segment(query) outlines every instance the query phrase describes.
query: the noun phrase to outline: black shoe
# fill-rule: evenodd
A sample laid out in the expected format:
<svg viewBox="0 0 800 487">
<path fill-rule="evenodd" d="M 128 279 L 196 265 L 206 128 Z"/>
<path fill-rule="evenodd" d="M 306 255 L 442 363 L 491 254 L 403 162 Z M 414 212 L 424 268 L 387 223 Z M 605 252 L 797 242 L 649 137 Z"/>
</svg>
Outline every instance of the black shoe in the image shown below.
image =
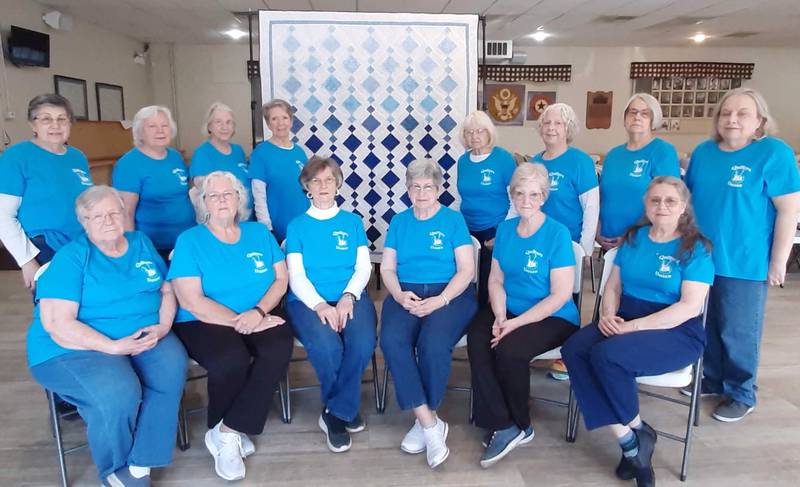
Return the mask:
<svg viewBox="0 0 800 487">
<path fill-rule="evenodd" d="M 619 463 L 615 470 L 616 477 L 622 480 L 630 480 L 636 477 L 636 470 L 628 458 L 623 455 L 621 458 Z M 648 424 L 642 421 L 642 425 L 639 431 L 639 434 L 646 434 L 654 438 L 654 443 L 657 439 L 657 432 Z"/>
<path fill-rule="evenodd" d="M 652 458 L 657 440 L 657 435 L 649 433 L 654 430 L 644 422 L 642 428 L 638 430 L 633 430 L 636 435 L 639 445 L 639 450 L 636 456 L 629 458 L 629 461 L 634 470 L 637 487 L 655 487 L 655 475 L 652 463 Z"/>
<path fill-rule="evenodd" d="M 700 395 L 701 398 L 719 395 L 719 393 L 711 390 L 707 385 L 706 382 L 702 382 L 700 388 L 701 388 Z M 690 397 L 692 396 L 694 384 L 690 384 L 678 390 L 682 395 Z"/>
<path fill-rule="evenodd" d="M 326 435 L 327 443 L 328 448 L 333 452 L 337 453 L 349 450 L 351 446 L 351 439 L 346 427 L 346 422 L 342 420 L 330 413 L 325 408 L 321 414 L 318 421 L 318 425 Z"/>
<path fill-rule="evenodd" d="M 357 433 L 362 431 L 365 429 L 366 425 L 363 419 L 360 414 L 357 414 L 351 421 L 347 422 L 345 428 L 350 433 Z"/>
</svg>

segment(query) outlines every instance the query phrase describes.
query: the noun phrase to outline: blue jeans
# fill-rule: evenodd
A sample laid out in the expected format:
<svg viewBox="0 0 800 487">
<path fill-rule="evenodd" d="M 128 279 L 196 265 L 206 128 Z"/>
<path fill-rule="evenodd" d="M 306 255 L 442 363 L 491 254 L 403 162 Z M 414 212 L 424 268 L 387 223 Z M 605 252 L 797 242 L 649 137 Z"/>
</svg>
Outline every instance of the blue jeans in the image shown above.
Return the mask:
<svg viewBox="0 0 800 487">
<path fill-rule="evenodd" d="M 700 317 L 695 317 L 673 328 L 661 330 L 648 330 L 607 337 L 601 333 L 596 323 L 584 327 L 568 339 L 561 349 L 561 354 L 569 372 L 571 384 L 588 430 L 614 424 L 629 424 L 639 412 L 637 377 L 662 374 L 683 368 L 697 360 L 703 352 L 703 329 Z M 668 306 L 664 304 L 646 301 L 623 295 L 620 304 L 618 315 L 626 320 L 647 316 Z"/>
<path fill-rule="evenodd" d="M 178 409 L 186 377 L 187 355 L 181 343 L 173 333 L 169 333 L 152 349 L 136 356 L 111 355 L 95 351 L 74 351 L 51 359 L 31 368 L 31 372 L 37 382 L 76 406 L 87 427 L 87 435 L 92 457 L 102 480 L 115 471 L 127 465 L 146 467 L 160 467 L 170 464 L 176 439 Z"/>
<path fill-rule="evenodd" d="M 755 281 L 725 277 L 717 275 L 710 290 L 709 305 L 706 328 L 707 342 L 704 358 L 704 384 L 710 391 L 723 394 L 735 400 L 751 406 L 756 404 L 755 382 L 759 360 L 759 353 L 767 291 L 766 281 Z"/>
<path fill-rule="evenodd" d="M 392 295 L 387 295 L 382 308 L 380 344 L 388 367 L 392 371 L 398 403 L 401 409 L 406 410 L 426 404 L 435 411 L 442 401 L 449 377 L 453 348 L 463 335 L 477 309 L 477 304 L 474 285 L 470 284 L 464 292 L 452 299 L 449 305 L 441 308 L 423 318 L 418 318 L 407 311 L 393 299 Z M 411 291 L 423 299 L 440 294 L 447 284 L 421 284 L 401 283 L 402 291 Z"/>
<path fill-rule="evenodd" d="M 361 378 L 374 352 L 376 341 L 376 313 L 373 303 L 365 291 L 354 304 L 353 319 L 348 320 L 346 326 L 342 332 L 337 333 L 319 319 L 317 313 L 298 300 L 289 301 L 286 307 L 294 332 L 306 350 L 308 358 L 315 370 L 321 385 L 321 401 L 331 414 L 345 421 L 352 421 L 359 412 L 361 392 Z"/>
</svg>

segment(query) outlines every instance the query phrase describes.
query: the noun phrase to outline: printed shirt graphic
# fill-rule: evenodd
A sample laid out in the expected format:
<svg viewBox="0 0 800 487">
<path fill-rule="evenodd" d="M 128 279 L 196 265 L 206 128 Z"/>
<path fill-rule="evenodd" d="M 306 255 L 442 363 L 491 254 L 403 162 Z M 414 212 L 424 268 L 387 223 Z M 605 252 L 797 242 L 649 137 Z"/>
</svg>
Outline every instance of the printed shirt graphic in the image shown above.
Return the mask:
<svg viewBox="0 0 800 487">
<path fill-rule="evenodd" d="M 306 275 L 320 296 L 327 301 L 338 301 L 354 272 L 358 247 L 368 245 L 363 223 L 357 215 L 341 210 L 333 218 L 326 220 L 318 220 L 305 213 L 299 216 L 290 222 L 287 230 L 286 253 L 301 253 Z M 290 291 L 288 299 L 293 301 L 299 299 Z"/>
<path fill-rule="evenodd" d="M 265 226 L 256 222 L 241 222 L 240 227 L 240 237 L 237 243 L 228 243 L 221 241 L 204 225 L 198 225 L 182 233 L 176 243 L 168 275 L 169 280 L 187 277 L 199 277 L 206 297 L 238 313 L 251 309 L 260 301 L 275 280 L 274 264 L 284 260 L 284 255 L 273 236 Z M 182 306 L 178 311 L 175 322 L 193 321 L 198 319 Z"/>
<path fill-rule="evenodd" d="M 499 264 L 504 274 L 504 287 L 507 297 L 507 310 L 517 316 L 528 310 L 550 294 L 550 270 L 576 265 L 572 248 L 572 242 L 566 227 L 548 215 L 538 230 L 532 235 L 526 238 L 520 237 L 517 232 L 519 217 L 504 221 L 498 226 L 493 257 Z M 570 299 L 553 316 L 562 318 L 576 325 L 581 324 L 574 300 Z"/>
<path fill-rule="evenodd" d="M 509 208 L 508 186 L 516 165 L 511 153 L 499 147 L 494 147 L 491 153 L 484 161 L 476 163 L 471 161 L 469 152 L 464 153 L 459 159 L 457 165 L 457 188 L 461 198 L 461 204 L 460 209 L 469 228 L 474 231 L 478 231 L 496 227 L 507 215 Z"/>
<path fill-rule="evenodd" d="M 419 220 L 415 217 L 411 208 L 395 215 L 390 222 L 384 247 L 395 249 L 397 256 L 397 272 L 399 282 L 421 284 L 448 283 L 457 270 L 454 249 L 464 245 L 473 245 L 463 215 L 442 205 L 434 216 L 426 220 Z"/>
<path fill-rule="evenodd" d="M 27 236 L 32 237 L 54 232 L 71 239 L 84 232 L 74 212 L 75 200 L 79 194 L 92 184 L 91 176 L 87 160 L 83 153 L 71 146 L 67 146 L 65 154 L 57 155 L 43 149 L 31 141 L 24 141 L 9 147 L 0 157 L 0 193 L 21 197 L 21 202 L 17 217 Z"/>
<path fill-rule="evenodd" d="M 800 191 L 800 178 L 792 149 L 780 139 L 768 137 L 733 152 L 721 151 L 714 140 L 703 141 L 693 152 L 690 165 L 686 175 L 686 184 L 692 192 L 693 204 L 700 228 L 704 235 L 712 240 L 714 247 L 713 255 L 716 272 L 720 276 L 762 281 L 766 279 L 776 213 L 771 198 Z"/>
<path fill-rule="evenodd" d="M 632 244 L 626 242 L 620 247 L 614 263 L 620 270 L 623 293 L 638 299 L 666 304 L 672 304 L 680 300 L 682 281 L 694 281 L 712 285 L 714 278 L 714 266 L 712 256 L 699 241 L 696 245 L 691 258 L 682 260 L 677 257 L 680 239 L 659 243 L 652 241 L 648 234 L 650 226 L 644 226 L 637 231 Z"/>
<path fill-rule="evenodd" d="M 598 186 L 598 182 L 593 161 L 589 155 L 578 149 L 569 146 L 566 152 L 553 160 L 543 160 L 543 152 L 534 156 L 532 162 L 542 163 L 548 169 L 550 180 L 550 193 L 542 208 L 543 212 L 566 226 L 573 241 L 579 242 L 581 237 L 583 221 L 583 210 L 578 196 Z"/>
<path fill-rule="evenodd" d="M 36 299 L 51 298 L 79 302 L 77 319 L 111 339 L 118 339 L 130 335 L 142 327 L 158 324 L 161 299 L 160 289 L 166 274 L 166 266 L 145 233 L 136 231 L 124 233 L 129 245 L 126 253 L 119 257 L 106 256 L 82 234 L 57 252 L 50 265 L 37 282 Z M 34 311 L 34 317 L 27 336 L 28 365 L 32 366 L 71 351 L 56 344 L 41 325 L 38 304 Z"/>
<path fill-rule="evenodd" d="M 296 144 L 290 149 L 284 149 L 275 145 L 268 141 L 264 141 L 257 146 L 251 155 L 250 172 L 250 177 L 264 182 L 267 187 L 267 204 L 276 237 L 280 242 L 286 238 L 287 227 L 290 221 L 303 213 L 309 208 L 310 202 L 299 182 L 299 176 L 308 157 L 302 148 Z"/>
<path fill-rule="evenodd" d="M 188 195 L 189 186 L 187 169 L 180 154 L 172 148 L 168 148 L 166 159 L 156 160 L 146 155 L 137 148 L 133 148 L 116 162 L 112 175 L 113 186 L 118 190 L 139 194 L 135 215 L 136 229 L 142 231 L 148 235 L 158 249 L 173 249 L 178 235 L 188 228 L 195 225 L 195 214 Z"/>
<path fill-rule="evenodd" d="M 650 181 L 657 176 L 672 176 L 680 178 L 680 167 L 675 147 L 659 138 L 655 138 L 642 149 L 633 151 L 626 149 L 626 143 L 613 148 L 605 158 L 600 179 L 600 218 L 601 224 L 600 235 L 610 238 L 622 236 L 628 228 L 638 222 L 644 214 L 643 198 Z"/>
<path fill-rule="evenodd" d="M 214 171 L 226 171 L 232 173 L 243 185 L 248 195 L 248 208 L 253 209 L 251 189 L 251 180 L 248 169 L 249 168 L 244 151 L 240 145 L 236 144 L 231 144 L 231 153 L 226 155 L 222 153 L 208 141 L 204 141 L 194 152 L 189 167 L 189 176 L 192 178 L 200 176 L 205 176 Z"/>
</svg>

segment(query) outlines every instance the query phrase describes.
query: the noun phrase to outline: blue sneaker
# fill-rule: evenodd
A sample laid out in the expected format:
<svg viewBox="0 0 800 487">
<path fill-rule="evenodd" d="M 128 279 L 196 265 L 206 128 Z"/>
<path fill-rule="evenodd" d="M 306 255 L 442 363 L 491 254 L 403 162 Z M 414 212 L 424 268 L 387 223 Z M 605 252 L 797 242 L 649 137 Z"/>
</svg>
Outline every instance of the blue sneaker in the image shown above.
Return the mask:
<svg viewBox="0 0 800 487">
<path fill-rule="evenodd" d="M 533 439 L 535 435 L 534 428 L 533 430 L 532 425 L 531 425 L 523 431 L 524 433 L 524 437 L 520 441 L 518 445 L 519 446 L 525 445 L 531 442 Z"/>
<path fill-rule="evenodd" d="M 480 464 L 482 468 L 489 468 L 500 460 L 518 445 L 525 435 L 524 431 L 514 425 L 508 428 L 494 432 L 487 448 L 481 457 Z"/>
<path fill-rule="evenodd" d="M 105 484 L 110 487 L 151 487 L 150 475 L 140 478 L 135 478 L 130 472 L 128 466 L 124 466 L 106 477 Z"/>
</svg>

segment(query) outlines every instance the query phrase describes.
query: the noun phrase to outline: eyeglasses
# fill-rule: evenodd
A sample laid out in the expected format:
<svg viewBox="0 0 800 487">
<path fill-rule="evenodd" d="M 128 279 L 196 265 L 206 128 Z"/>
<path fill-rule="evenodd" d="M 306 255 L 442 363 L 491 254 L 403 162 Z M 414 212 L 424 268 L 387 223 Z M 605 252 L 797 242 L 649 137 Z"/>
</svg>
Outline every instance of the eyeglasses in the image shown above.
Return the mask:
<svg viewBox="0 0 800 487">
<path fill-rule="evenodd" d="M 70 119 L 66 117 L 59 117 L 55 119 L 49 116 L 37 116 L 33 119 L 38 121 L 41 125 L 46 126 L 50 126 L 55 123 L 59 125 L 67 125 L 70 123 Z"/>
<path fill-rule="evenodd" d="M 332 177 L 329 177 L 324 179 L 318 178 L 313 178 L 307 183 L 311 186 L 320 187 L 322 186 L 335 185 L 337 182 L 336 178 Z"/>
<path fill-rule="evenodd" d="M 465 135 L 469 136 L 478 135 L 483 135 L 489 132 L 486 128 L 476 128 L 478 129 L 474 129 L 466 130 L 464 131 Z"/>
<path fill-rule="evenodd" d="M 233 199 L 234 197 L 238 197 L 238 193 L 233 191 L 225 191 L 221 193 L 209 193 L 205 195 L 205 198 L 212 202 L 216 203 L 220 201 L 225 201 Z"/>
<path fill-rule="evenodd" d="M 233 126 L 236 124 L 233 120 L 213 120 L 210 125 L 220 128 L 226 127 Z"/>
<path fill-rule="evenodd" d="M 112 223 L 119 221 L 122 217 L 122 213 L 118 211 L 112 211 L 105 214 L 101 214 L 90 216 L 85 218 L 92 224 L 96 226 L 100 226 L 110 219 Z"/>
<path fill-rule="evenodd" d="M 642 118 L 647 119 L 651 119 L 652 115 L 651 111 L 647 109 L 641 110 L 632 109 L 628 109 L 626 113 L 626 116 L 628 116 L 632 118 L 636 118 L 634 117 L 639 116 Z"/>
<path fill-rule="evenodd" d="M 543 200 L 544 196 L 543 192 L 538 192 L 526 193 L 522 191 L 514 191 L 512 195 L 513 199 L 524 199 L 527 195 L 533 201 L 539 201 Z"/>
<path fill-rule="evenodd" d="M 438 189 L 437 186 L 429 184 L 423 185 L 416 184 L 412 184 L 409 188 L 409 192 L 418 193 L 434 193 Z"/>
<path fill-rule="evenodd" d="M 665 198 L 657 197 L 652 197 L 647 199 L 647 203 L 651 206 L 656 207 L 663 205 L 670 209 L 674 208 L 680 203 L 680 199 L 669 197 Z"/>
</svg>

